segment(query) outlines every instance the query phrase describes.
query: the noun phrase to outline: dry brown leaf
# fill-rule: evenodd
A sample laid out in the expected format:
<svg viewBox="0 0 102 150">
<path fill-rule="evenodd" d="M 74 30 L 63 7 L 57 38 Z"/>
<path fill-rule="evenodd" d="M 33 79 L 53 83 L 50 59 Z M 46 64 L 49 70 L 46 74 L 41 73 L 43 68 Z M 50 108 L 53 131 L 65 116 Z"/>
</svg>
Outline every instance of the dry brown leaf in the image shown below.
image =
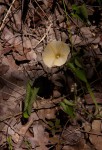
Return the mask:
<svg viewBox="0 0 102 150">
<path fill-rule="evenodd" d="M 61 97 L 61 93 L 57 90 L 53 90 L 53 98 L 56 98 Z"/>
<path fill-rule="evenodd" d="M 35 38 L 33 39 L 33 38 L 30 39 L 30 38 L 24 36 L 22 40 L 21 36 L 19 36 L 15 38 L 15 41 L 14 41 L 14 47 L 16 47 L 16 49 L 18 48 L 18 49 L 21 49 L 23 47 L 29 49 L 29 48 L 34 48 L 36 44 L 37 46 L 38 40 L 36 40 Z M 23 41 L 22 41 L 23 40 Z"/>
<path fill-rule="evenodd" d="M 49 119 L 55 119 L 56 117 L 55 112 L 56 114 L 56 108 L 53 108 L 49 109 L 43 109 L 38 111 L 38 113 L 37 113 L 40 119 L 46 119 L 44 118 Z M 34 106 L 34 108 L 35 108 L 35 107 Z"/>
<path fill-rule="evenodd" d="M 100 41 L 100 37 L 92 37 L 94 38 L 89 38 L 87 42 L 89 43 L 98 44 Z"/>
<path fill-rule="evenodd" d="M 22 47 L 27 48 L 27 49 L 35 47 L 35 45 L 39 42 L 35 39 L 31 38 L 31 39 L 27 37 L 24 36 L 22 40 L 21 36 L 16 36 L 18 37 L 15 37 L 14 43 L 12 43 L 15 48 L 16 46 L 16 49 L 22 49 Z"/>
<path fill-rule="evenodd" d="M 89 134 L 88 134 L 91 130 L 91 124 L 88 122 L 84 122 L 83 125 L 82 125 L 85 131 L 85 139 L 88 139 L 89 138 Z"/>
<path fill-rule="evenodd" d="M 26 60 L 27 59 L 25 55 L 21 55 L 18 53 L 13 52 L 13 55 L 16 60 L 21 61 Z"/>
<path fill-rule="evenodd" d="M 83 36 L 87 38 L 93 37 L 91 36 L 93 35 L 89 27 L 83 27 L 79 30 L 81 31 Z"/>
<path fill-rule="evenodd" d="M 81 38 L 77 35 L 73 35 L 71 38 L 71 41 L 73 45 L 74 45 L 78 44 L 82 42 Z"/>
<path fill-rule="evenodd" d="M 5 86 L 4 86 L 1 92 L 2 92 L 2 97 L 0 98 L 2 98 L 0 102 L 0 109 L 1 113 L 0 111 L 1 117 L 0 115 L 0 120 L 6 119 L 6 118 L 14 115 L 18 113 L 19 111 L 20 113 L 20 109 L 17 104 L 20 102 L 18 101 L 17 100 L 22 97 L 20 96 L 26 91 L 22 91 L 24 90 L 20 88 L 19 90 L 19 88 L 15 86 L 14 90 L 15 90 L 14 92 L 12 88 L 12 91 L 9 87 Z M 10 87 L 12 87 L 11 85 Z"/>
<path fill-rule="evenodd" d="M 74 146 L 70 146 L 68 145 L 69 146 L 64 146 L 62 150 L 93 150 L 84 142 L 86 141 L 82 139 L 78 144 Z"/>
<path fill-rule="evenodd" d="M 27 131 L 34 121 L 34 120 L 38 120 L 39 119 L 36 113 L 32 113 L 29 119 L 29 120 L 26 125 L 20 125 L 17 132 L 16 131 L 13 137 L 12 136 L 13 142 L 14 140 L 16 144 L 17 142 L 17 147 L 18 149 L 21 145 L 23 140 L 23 138 L 25 135 Z"/>
<path fill-rule="evenodd" d="M 11 31 L 7 29 L 9 28 L 5 27 L 2 34 L 3 39 L 5 39 L 9 44 L 13 44 L 15 39 L 15 37 Z"/>
<path fill-rule="evenodd" d="M 21 27 L 21 10 L 17 11 L 16 12 L 14 15 L 15 23 L 12 25 L 16 26 L 20 31 Z"/>
<path fill-rule="evenodd" d="M 7 138 L 5 136 L 1 131 L 0 134 L 0 145 L 1 145 L 6 142 Z"/>
<path fill-rule="evenodd" d="M 29 143 L 30 147 L 29 145 L 30 149 L 32 149 L 36 150 L 36 144 L 33 137 L 30 137 L 26 138 L 25 136 L 25 142 L 22 143 L 22 146 L 23 150 L 26 149 L 28 149 L 28 144 L 27 146 L 26 141 L 29 142 Z"/>
<path fill-rule="evenodd" d="M 99 134 L 101 134 L 101 127 L 102 125 L 101 120 L 94 120 L 92 123 L 92 131 L 91 132 L 95 134 L 96 134 L 96 135 L 90 134 L 89 138 L 91 142 L 94 146 L 96 149 L 97 150 L 102 150 L 102 136 L 97 135 Z"/>
<path fill-rule="evenodd" d="M 0 64 L 0 75 L 2 75 L 6 73 L 8 71 L 9 67 L 8 65 Z"/>
<path fill-rule="evenodd" d="M 91 128 L 91 127 L 90 123 L 86 122 L 84 123 L 83 124 L 83 125 L 85 132 L 90 132 Z"/>
<path fill-rule="evenodd" d="M 12 71 L 17 69 L 18 67 L 16 64 L 14 59 L 12 55 L 8 55 L 7 57 L 3 57 L 2 59 L 2 63 L 9 66 L 10 68 L 11 70 L 12 68 Z"/>
<path fill-rule="evenodd" d="M 2 52 L 4 48 L 3 49 L 2 45 L 0 41 L 0 57 L 2 53 Z"/>
<path fill-rule="evenodd" d="M 2 34 L 2 38 L 3 38 L 10 44 L 17 49 L 18 49 L 19 52 L 19 48 L 21 50 L 23 50 L 23 47 L 29 49 L 30 48 L 34 48 L 35 46 L 35 44 L 36 46 L 39 41 L 34 38 L 31 38 L 31 39 L 25 36 L 21 37 L 20 35 L 14 34 L 7 28 L 5 27 Z"/>
<path fill-rule="evenodd" d="M 80 136 L 82 136 L 80 131 L 76 130 L 72 129 L 74 130 L 72 130 L 68 129 L 64 130 L 62 134 L 62 139 L 65 141 L 63 142 L 69 145 L 77 145 L 80 141 L 82 137 Z"/>
<path fill-rule="evenodd" d="M 55 105 L 62 101 L 63 98 L 61 96 L 60 98 L 52 99 L 46 99 L 40 100 L 42 99 L 37 99 L 36 103 L 33 104 L 33 107 L 37 109 L 41 109 L 54 107 Z"/>
<path fill-rule="evenodd" d="M 94 120 L 92 123 L 92 130 L 96 132 L 96 133 L 100 133 L 101 131 L 101 127 L 102 123 L 101 125 L 101 120 Z"/>
<path fill-rule="evenodd" d="M 7 105 L 5 104 L 7 103 L 0 103 L 0 120 L 4 120 L 3 119 L 7 117 L 5 116 L 10 116 L 11 114 L 11 113 Z"/>
<path fill-rule="evenodd" d="M 24 72 L 20 70 L 15 70 L 11 72 L 11 79 L 12 77 L 15 81 L 16 83 L 16 80 L 18 84 L 19 83 L 24 84 L 22 85 L 24 88 L 25 84 L 23 83 L 27 83 L 28 78 L 26 76 Z"/>
<path fill-rule="evenodd" d="M 11 50 L 12 49 L 8 46 L 6 46 L 6 47 L 1 50 L 3 51 L 0 51 L 2 56 L 3 55 L 4 55 L 10 52 Z"/>
<path fill-rule="evenodd" d="M 38 148 L 37 146 L 36 150 L 48 150 L 48 149 L 45 145 L 49 144 L 48 143 L 48 139 L 49 141 L 48 135 L 43 131 L 45 130 L 43 126 L 40 124 L 35 124 L 33 127 L 34 137 L 34 141 L 36 141 Z"/>
<path fill-rule="evenodd" d="M 27 59 L 30 60 L 36 60 L 37 58 L 37 57 L 36 53 L 32 50 L 31 51 L 27 53 Z"/>
<path fill-rule="evenodd" d="M 75 150 L 74 147 L 70 146 L 65 146 L 61 149 L 64 150 Z"/>
<path fill-rule="evenodd" d="M 0 5 L 0 16 L 2 16 L 3 12 L 4 14 L 5 8 L 3 5 Z M 1 18 L 0 17 L 0 19 L 1 19 Z"/>
<path fill-rule="evenodd" d="M 31 51 L 30 49 L 26 48 L 25 48 L 21 45 L 16 46 L 14 49 L 13 47 L 13 51 L 17 51 L 19 54 L 19 55 L 23 56 L 23 54 L 26 58 L 26 54 Z"/>
<path fill-rule="evenodd" d="M 4 87 L 2 88 L 2 92 L 1 90 L 3 100 L 6 101 L 9 99 L 10 95 L 13 95 L 11 94 L 12 92 L 13 91 L 4 84 Z"/>
</svg>

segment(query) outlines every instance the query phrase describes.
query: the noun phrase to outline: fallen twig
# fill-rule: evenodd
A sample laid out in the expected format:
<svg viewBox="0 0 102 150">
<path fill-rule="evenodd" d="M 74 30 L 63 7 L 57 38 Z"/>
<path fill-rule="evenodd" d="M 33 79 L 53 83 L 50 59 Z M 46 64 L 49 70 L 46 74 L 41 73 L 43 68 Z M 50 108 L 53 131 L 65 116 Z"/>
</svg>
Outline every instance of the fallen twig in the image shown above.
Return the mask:
<svg viewBox="0 0 102 150">
<path fill-rule="evenodd" d="M 80 130 L 81 132 L 94 135 L 101 136 L 102 136 L 102 134 L 101 133 L 97 133 L 89 132 L 82 130 Z"/>
<path fill-rule="evenodd" d="M 4 18 L 0 27 L 0 31 L 4 28 L 5 24 L 5 22 L 7 18 L 11 11 L 12 7 L 16 0 L 13 0 L 13 1 L 8 11 L 7 12 L 7 13 Z"/>
</svg>

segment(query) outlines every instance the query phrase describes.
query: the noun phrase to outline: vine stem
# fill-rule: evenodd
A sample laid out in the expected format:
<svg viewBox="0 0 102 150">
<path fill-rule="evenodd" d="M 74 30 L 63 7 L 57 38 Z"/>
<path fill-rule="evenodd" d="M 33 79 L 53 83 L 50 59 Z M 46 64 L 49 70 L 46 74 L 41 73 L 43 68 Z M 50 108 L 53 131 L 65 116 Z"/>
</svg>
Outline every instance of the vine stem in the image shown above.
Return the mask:
<svg viewBox="0 0 102 150">
<path fill-rule="evenodd" d="M 88 82 L 87 81 L 86 86 L 88 91 L 94 103 L 96 108 L 96 113 L 98 110 L 98 105 L 95 97 L 93 92 L 92 91 L 92 90 Z"/>
</svg>

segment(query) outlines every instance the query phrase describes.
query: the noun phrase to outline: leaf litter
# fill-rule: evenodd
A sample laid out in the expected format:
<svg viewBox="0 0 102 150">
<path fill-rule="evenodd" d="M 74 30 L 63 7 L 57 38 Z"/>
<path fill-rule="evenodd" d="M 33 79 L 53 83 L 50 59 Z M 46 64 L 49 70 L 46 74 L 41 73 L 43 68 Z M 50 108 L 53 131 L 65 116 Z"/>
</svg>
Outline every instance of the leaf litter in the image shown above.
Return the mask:
<svg viewBox="0 0 102 150">
<path fill-rule="evenodd" d="M 98 19 L 98 23 L 92 19 L 95 13 L 95 7 L 96 3 L 90 1 L 84 11 L 88 11 L 87 18 L 91 25 L 86 25 L 80 14 L 78 9 L 85 5 L 75 6 L 77 11 L 78 18 L 73 17 L 71 13 L 75 13 L 72 8 L 71 3 L 65 0 L 57 2 L 51 1 L 37 1 L 39 0 L 30 1 L 27 12 L 23 23 L 21 19 L 23 17 L 21 9 L 21 4 L 18 0 L 10 1 L 1 0 L 0 7 L 0 14 L 2 21 L 0 24 L 0 74 L 0 142 L 0 149 L 14 149 L 19 150 L 28 149 L 45 150 L 52 149 L 61 150 L 59 149 L 68 150 L 101 150 L 102 137 L 101 130 L 102 122 L 101 124 L 102 113 L 101 106 L 102 102 L 101 93 L 102 89 L 101 84 L 102 74 L 101 69 L 102 57 L 101 59 L 102 46 L 100 29 L 102 24 L 101 18 Z M 81 55 L 80 59 L 81 63 L 85 68 L 89 81 L 92 85 L 97 102 L 100 108 L 99 113 L 95 112 L 94 104 L 89 94 L 84 90 L 85 86 L 83 83 L 80 87 L 80 83 L 72 72 L 64 66 L 51 68 L 52 69 L 47 68 L 43 62 L 42 57 L 42 53 L 47 43 L 54 40 L 60 40 L 69 44 L 70 48 L 74 49 L 77 58 Z M 26 94 L 26 86 L 29 80 L 31 80 L 33 84 L 36 80 L 42 76 L 51 81 L 51 85 L 49 82 L 38 85 L 44 87 L 47 83 L 49 89 L 54 90 L 49 95 L 47 99 L 38 95 L 36 100 L 33 105 L 30 116 L 27 123 L 22 122 L 22 109 Z M 65 98 L 69 100 L 73 101 L 75 107 L 73 110 L 76 118 L 71 118 L 71 116 L 65 113 L 60 105 L 60 102 L 64 102 Z M 87 66 L 91 66 L 92 69 L 87 70 Z M 101 9 L 99 3 L 98 4 L 99 10 Z M 65 11 L 68 11 L 66 18 Z M 86 16 L 82 11 L 84 17 Z M 45 96 L 46 98 L 46 90 L 45 92 Z M 65 4 L 65 7 L 62 5 Z"/>
</svg>

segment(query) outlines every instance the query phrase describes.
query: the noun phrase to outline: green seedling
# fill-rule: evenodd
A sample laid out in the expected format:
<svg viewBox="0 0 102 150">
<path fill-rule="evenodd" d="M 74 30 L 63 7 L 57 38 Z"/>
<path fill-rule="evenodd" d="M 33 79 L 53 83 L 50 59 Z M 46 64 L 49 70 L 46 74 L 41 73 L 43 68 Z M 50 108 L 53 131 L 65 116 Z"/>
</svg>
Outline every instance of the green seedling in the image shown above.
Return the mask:
<svg viewBox="0 0 102 150">
<path fill-rule="evenodd" d="M 12 144 L 12 140 L 10 135 L 9 137 L 7 137 L 8 149 L 9 150 L 13 150 Z"/>
<path fill-rule="evenodd" d="M 86 77 L 86 76 L 85 72 L 80 63 L 77 59 L 77 61 L 74 60 L 73 62 L 69 62 L 68 65 L 68 66 L 76 76 L 76 77 L 82 81 L 86 84 L 86 87 L 95 105 L 96 109 L 97 111 L 98 109 L 98 105 L 96 101 L 96 99 L 93 92 L 92 91 L 92 90 L 88 81 Z"/>
<path fill-rule="evenodd" d="M 52 133 L 53 136 L 54 134 L 55 136 L 56 132 L 60 132 L 61 127 L 60 122 L 60 121 L 61 120 L 57 119 L 54 121 L 48 121 L 49 128 Z"/>
<path fill-rule="evenodd" d="M 31 150 L 32 149 L 32 145 L 31 144 L 28 140 L 24 140 L 25 145 L 27 146 L 27 150 Z"/>
<path fill-rule="evenodd" d="M 80 68 L 83 68 L 81 64 L 79 62 L 77 58 L 75 58 L 75 65 Z"/>
<path fill-rule="evenodd" d="M 39 90 L 39 88 L 33 87 L 35 88 L 32 87 L 30 81 L 27 85 L 26 93 L 26 97 L 24 102 L 24 106 L 23 117 L 27 119 L 28 119 L 31 113 L 33 104 L 36 99 L 37 94 Z"/>
<path fill-rule="evenodd" d="M 83 4 L 79 6 L 75 5 L 72 5 L 72 9 L 73 11 L 72 16 L 76 18 L 81 19 L 81 20 L 89 25 L 90 25 L 90 22 L 88 18 L 88 14 L 87 9 L 85 4 Z"/>
<path fill-rule="evenodd" d="M 73 102 L 66 99 L 64 99 L 63 102 L 67 105 L 72 107 L 76 106 L 75 105 Z"/>
<path fill-rule="evenodd" d="M 67 114 L 72 118 L 76 117 L 75 116 L 75 104 L 73 102 L 69 101 L 66 99 L 64 99 L 63 102 L 60 102 L 60 105 L 65 113 Z"/>
</svg>

